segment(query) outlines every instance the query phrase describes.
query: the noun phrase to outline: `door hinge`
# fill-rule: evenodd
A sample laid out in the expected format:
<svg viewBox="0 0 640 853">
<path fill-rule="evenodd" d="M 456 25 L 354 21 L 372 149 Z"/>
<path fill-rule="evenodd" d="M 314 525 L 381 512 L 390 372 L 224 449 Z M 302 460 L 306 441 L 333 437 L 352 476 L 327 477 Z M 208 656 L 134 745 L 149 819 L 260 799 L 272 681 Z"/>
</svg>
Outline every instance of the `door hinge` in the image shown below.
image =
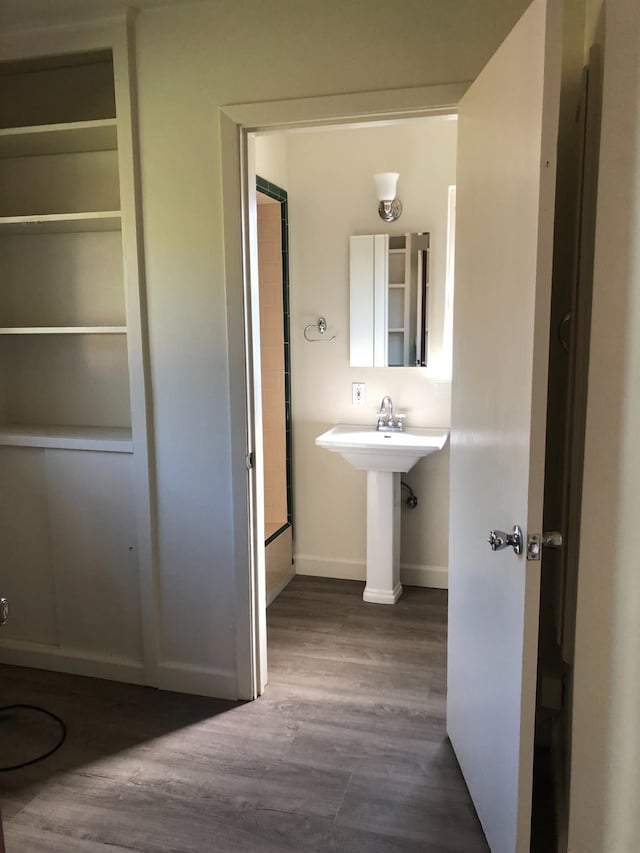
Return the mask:
<svg viewBox="0 0 640 853">
<path fill-rule="evenodd" d="M 552 531 L 541 534 L 527 534 L 527 547 L 526 552 L 528 561 L 537 561 L 541 560 L 542 546 L 554 549 L 558 549 L 562 547 L 563 543 L 563 538 L 561 533 L 557 531 Z"/>
<path fill-rule="evenodd" d="M 255 461 L 254 452 L 252 451 L 246 455 L 245 462 L 247 470 L 252 470 L 255 466 Z"/>
</svg>

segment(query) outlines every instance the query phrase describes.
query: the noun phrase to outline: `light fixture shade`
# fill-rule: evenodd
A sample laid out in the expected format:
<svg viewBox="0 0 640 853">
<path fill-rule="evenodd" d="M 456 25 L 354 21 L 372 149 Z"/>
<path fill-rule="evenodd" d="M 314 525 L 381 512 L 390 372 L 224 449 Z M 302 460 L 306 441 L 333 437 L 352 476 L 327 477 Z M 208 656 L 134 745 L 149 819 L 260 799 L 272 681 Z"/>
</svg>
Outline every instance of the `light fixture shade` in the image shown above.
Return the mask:
<svg viewBox="0 0 640 853">
<path fill-rule="evenodd" d="M 387 172 L 383 173 L 378 173 L 373 175 L 376 186 L 377 197 L 378 201 L 390 201 L 396 198 L 397 183 L 399 178 L 399 173 L 393 172 Z"/>
</svg>

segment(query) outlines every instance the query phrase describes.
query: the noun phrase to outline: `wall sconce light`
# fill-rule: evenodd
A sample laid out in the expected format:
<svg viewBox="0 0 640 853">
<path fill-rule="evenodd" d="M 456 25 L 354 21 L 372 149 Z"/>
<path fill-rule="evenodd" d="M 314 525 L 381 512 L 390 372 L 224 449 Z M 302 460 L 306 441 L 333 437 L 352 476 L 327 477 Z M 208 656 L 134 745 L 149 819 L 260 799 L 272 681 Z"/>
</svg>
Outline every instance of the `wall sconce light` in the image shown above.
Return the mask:
<svg viewBox="0 0 640 853">
<path fill-rule="evenodd" d="M 396 196 L 396 191 L 399 173 L 391 172 L 374 174 L 373 178 L 376 185 L 377 197 L 379 201 L 378 213 L 383 221 L 390 222 L 397 220 L 400 216 L 402 212 L 402 205 L 400 201 Z"/>
</svg>

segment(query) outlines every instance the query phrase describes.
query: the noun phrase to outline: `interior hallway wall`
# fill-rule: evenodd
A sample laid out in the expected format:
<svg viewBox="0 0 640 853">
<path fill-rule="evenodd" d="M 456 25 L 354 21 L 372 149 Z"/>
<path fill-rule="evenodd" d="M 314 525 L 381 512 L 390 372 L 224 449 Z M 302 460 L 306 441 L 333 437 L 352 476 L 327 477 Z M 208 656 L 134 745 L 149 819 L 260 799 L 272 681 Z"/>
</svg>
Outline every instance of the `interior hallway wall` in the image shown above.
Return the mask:
<svg viewBox="0 0 640 853">
<path fill-rule="evenodd" d="M 640 849 L 640 812 L 637 805 L 640 786 L 640 648 L 640 576 L 635 532 L 640 516 L 640 454 L 638 447 L 640 422 L 640 5 L 634 0 L 609 0 L 589 3 L 590 21 L 587 32 L 604 42 L 604 86 L 595 252 L 594 285 L 577 617 L 569 841 L 570 853 L 632 853 Z"/>
</svg>

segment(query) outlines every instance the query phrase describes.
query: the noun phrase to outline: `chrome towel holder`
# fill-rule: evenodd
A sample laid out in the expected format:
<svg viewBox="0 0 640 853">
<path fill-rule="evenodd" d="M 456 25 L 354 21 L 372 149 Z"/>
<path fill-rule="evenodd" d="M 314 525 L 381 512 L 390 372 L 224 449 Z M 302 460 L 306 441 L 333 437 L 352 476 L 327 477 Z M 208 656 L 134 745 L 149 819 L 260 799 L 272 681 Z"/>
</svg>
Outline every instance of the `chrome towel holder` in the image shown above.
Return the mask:
<svg viewBox="0 0 640 853">
<path fill-rule="evenodd" d="M 325 318 L 320 316 L 316 324 L 309 324 L 304 327 L 303 333 L 306 340 L 312 343 L 329 343 L 336 340 L 336 336 L 334 335 L 330 338 L 311 338 L 308 334 L 309 330 L 314 329 L 323 337 L 327 331 L 327 322 Z"/>
</svg>

